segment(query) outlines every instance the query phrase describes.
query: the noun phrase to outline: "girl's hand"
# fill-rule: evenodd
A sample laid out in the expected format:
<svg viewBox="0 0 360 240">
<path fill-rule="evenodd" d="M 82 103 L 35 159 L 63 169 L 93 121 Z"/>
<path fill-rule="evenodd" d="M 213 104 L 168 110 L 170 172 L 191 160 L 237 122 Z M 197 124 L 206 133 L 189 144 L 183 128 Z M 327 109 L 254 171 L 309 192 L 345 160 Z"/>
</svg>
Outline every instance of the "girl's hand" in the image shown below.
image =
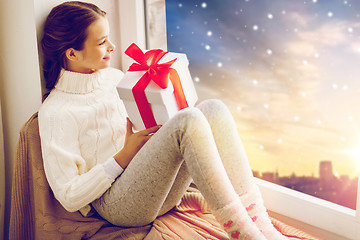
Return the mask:
<svg viewBox="0 0 360 240">
<path fill-rule="evenodd" d="M 114 158 L 123 169 L 125 169 L 132 159 L 141 148 L 151 137 L 155 132 L 159 130 L 161 126 L 160 125 L 147 129 L 134 133 L 133 130 L 133 125 L 130 120 L 131 119 L 127 118 L 127 130 L 125 138 L 125 141 L 123 149 L 114 156 Z"/>
</svg>

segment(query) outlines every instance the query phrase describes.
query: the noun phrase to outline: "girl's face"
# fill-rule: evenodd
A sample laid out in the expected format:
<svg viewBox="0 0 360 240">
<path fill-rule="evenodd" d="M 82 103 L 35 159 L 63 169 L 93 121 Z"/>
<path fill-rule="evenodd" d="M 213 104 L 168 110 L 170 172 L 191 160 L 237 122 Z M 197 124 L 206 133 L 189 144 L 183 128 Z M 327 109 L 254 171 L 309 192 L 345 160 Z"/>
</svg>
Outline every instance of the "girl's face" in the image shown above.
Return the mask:
<svg viewBox="0 0 360 240">
<path fill-rule="evenodd" d="M 84 43 L 84 49 L 79 51 L 74 50 L 74 54 L 76 57 L 76 61 L 70 61 L 69 67 L 71 71 L 79 72 L 84 73 L 91 73 L 97 70 L 106 68 L 110 66 L 111 52 L 115 49 L 115 45 L 110 41 L 109 36 L 109 24 L 107 19 L 103 17 L 99 17 L 96 21 L 89 25 L 87 32 L 88 36 Z"/>
</svg>

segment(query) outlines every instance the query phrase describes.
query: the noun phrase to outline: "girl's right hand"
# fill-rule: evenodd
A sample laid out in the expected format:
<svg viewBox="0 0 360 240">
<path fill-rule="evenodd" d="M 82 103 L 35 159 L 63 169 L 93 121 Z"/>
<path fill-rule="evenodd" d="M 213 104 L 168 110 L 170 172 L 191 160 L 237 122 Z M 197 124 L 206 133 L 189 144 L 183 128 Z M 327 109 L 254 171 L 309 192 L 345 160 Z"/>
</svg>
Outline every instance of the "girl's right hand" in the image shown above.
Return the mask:
<svg viewBox="0 0 360 240">
<path fill-rule="evenodd" d="M 124 169 L 125 169 L 132 159 L 141 148 L 152 136 L 157 131 L 161 128 L 161 124 L 154 127 L 150 128 L 134 133 L 133 130 L 133 125 L 129 118 L 127 118 L 127 129 L 126 133 L 124 146 L 122 150 L 115 155 L 114 158 L 120 166 Z"/>
</svg>

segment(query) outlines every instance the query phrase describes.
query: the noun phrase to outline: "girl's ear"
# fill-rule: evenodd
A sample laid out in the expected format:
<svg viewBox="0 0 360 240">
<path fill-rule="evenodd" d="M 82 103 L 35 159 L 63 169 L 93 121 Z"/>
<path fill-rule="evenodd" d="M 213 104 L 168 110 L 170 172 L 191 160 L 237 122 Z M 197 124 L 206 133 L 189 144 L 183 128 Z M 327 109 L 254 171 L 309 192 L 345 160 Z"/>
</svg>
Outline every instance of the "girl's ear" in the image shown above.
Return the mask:
<svg viewBox="0 0 360 240">
<path fill-rule="evenodd" d="M 71 48 L 70 48 L 66 50 L 66 58 L 71 61 L 76 61 L 78 60 L 77 51 L 75 49 Z"/>
</svg>

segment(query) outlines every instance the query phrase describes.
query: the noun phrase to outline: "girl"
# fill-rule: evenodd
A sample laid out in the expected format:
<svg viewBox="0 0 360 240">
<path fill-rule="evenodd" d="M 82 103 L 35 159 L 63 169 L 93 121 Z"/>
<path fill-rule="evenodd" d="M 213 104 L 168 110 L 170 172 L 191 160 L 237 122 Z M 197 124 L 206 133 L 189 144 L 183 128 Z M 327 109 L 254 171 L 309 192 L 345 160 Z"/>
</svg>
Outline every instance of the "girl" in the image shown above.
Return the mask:
<svg viewBox="0 0 360 240">
<path fill-rule="evenodd" d="M 145 225 L 150 223 L 157 217 L 169 211 L 179 202 L 192 180 L 200 190 L 216 217 L 231 239 L 286 239 L 272 225 L 263 203 L 259 190 L 255 184 L 247 158 L 231 115 L 223 103 L 217 100 L 209 100 L 201 103 L 195 108 L 189 108 L 182 110 L 165 124 L 134 133 L 132 129 L 132 125 L 117 94 L 116 85 L 123 75 L 121 71 L 110 68 L 111 53 L 115 48 L 109 37 L 109 27 L 105 12 L 92 4 L 81 2 L 66 2 L 52 9 L 46 20 L 42 42 L 42 47 L 44 58 L 43 71 L 49 93 L 39 111 L 39 124 L 45 172 L 48 181 L 58 201 L 69 211 L 80 211 L 84 216 L 88 216 L 95 210 L 105 219 L 118 226 L 129 227 Z"/>
</svg>

